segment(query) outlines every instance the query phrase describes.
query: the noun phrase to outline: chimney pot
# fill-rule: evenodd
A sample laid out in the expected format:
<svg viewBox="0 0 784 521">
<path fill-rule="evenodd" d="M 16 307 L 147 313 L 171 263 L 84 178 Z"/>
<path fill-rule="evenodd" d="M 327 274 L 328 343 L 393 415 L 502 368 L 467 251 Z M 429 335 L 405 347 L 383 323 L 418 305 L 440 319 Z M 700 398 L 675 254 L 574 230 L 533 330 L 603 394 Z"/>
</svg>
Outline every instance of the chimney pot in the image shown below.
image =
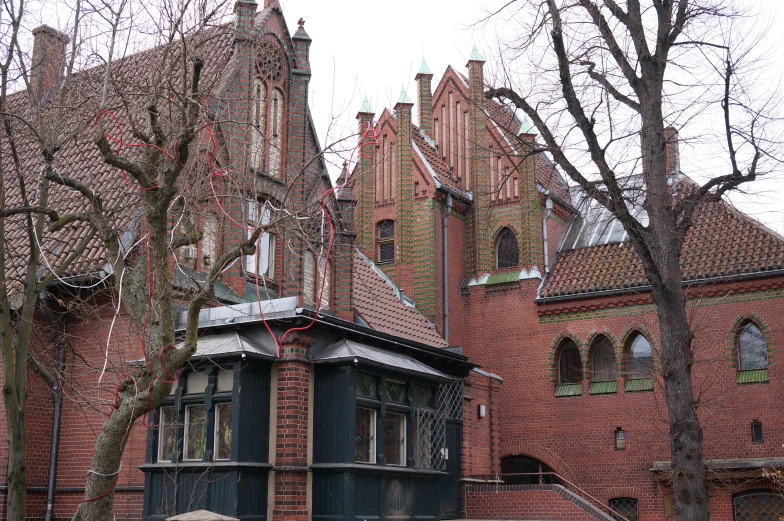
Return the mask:
<svg viewBox="0 0 784 521">
<path fill-rule="evenodd" d="M 680 173 L 679 139 L 677 130 L 673 127 L 668 127 L 664 129 L 665 147 L 665 151 L 666 171 L 668 175 Z"/>
</svg>

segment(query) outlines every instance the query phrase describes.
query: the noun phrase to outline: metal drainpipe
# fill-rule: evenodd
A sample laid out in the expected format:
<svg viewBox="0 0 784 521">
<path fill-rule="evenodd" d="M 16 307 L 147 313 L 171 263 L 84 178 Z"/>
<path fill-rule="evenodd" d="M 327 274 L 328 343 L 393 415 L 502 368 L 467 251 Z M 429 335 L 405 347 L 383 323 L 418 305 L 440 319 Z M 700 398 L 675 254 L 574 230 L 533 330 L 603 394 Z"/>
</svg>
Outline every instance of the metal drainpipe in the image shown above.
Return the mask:
<svg viewBox="0 0 784 521">
<path fill-rule="evenodd" d="M 448 318 L 449 314 L 448 305 L 448 218 L 452 211 L 452 204 L 453 202 L 451 194 L 447 193 L 446 200 L 446 211 L 443 218 L 443 230 L 442 234 L 443 242 L 443 293 L 444 339 L 448 342 L 449 336 L 449 332 L 448 328 L 449 324 Z"/>
<path fill-rule="evenodd" d="M 548 190 L 546 195 L 546 213 L 544 218 L 542 222 L 543 242 L 544 258 L 544 269 L 545 273 L 549 273 L 549 262 L 548 241 L 547 222 L 552 213 L 553 203 Z"/>
<path fill-rule="evenodd" d="M 57 381 L 52 389 L 54 403 L 53 422 L 53 426 L 51 442 L 49 471 L 46 506 L 45 521 L 52 521 L 53 517 L 55 485 L 57 459 L 59 444 L 59 434 L 61 419 L 62 397 L 62 386 L 58 375 Z M 46 298 L 41 296 L 41 308 L 44 318 L 51 328 L 57 332 L 57 338 L 56 343 L 58 351 L 58 370 L 60 374 L 65 370 L 65 339 L 64 334 L 60 332 L 52 316 L 46 308 L 44 304 Z"/>
</svg>

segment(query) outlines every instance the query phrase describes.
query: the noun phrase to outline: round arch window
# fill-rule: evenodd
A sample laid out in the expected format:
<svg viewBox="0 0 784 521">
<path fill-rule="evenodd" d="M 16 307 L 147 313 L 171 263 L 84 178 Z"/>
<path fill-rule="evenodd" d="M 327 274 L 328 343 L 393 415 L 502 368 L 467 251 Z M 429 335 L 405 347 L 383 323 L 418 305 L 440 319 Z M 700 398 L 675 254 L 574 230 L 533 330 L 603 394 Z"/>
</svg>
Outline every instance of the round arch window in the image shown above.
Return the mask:
<svg viewBox="0 0 784 521">
<path fill-rule="evenodd" d="M 501 473 L 503 477 L 504 484 L 514 485 L 521 484 L 561 484 L 561 482 L 550 467 L 536 459 L 522 456 L 517 456 L 505 459 L 501 463 Z"/>
<path fill-rule="evenodd" d="M 517 239 L 513 231 L 507 227 L 499 233 L 496 245 L 496 249 L 497 269 L 513 268 L 519 266 L 519 252 Z"/>
</svg>

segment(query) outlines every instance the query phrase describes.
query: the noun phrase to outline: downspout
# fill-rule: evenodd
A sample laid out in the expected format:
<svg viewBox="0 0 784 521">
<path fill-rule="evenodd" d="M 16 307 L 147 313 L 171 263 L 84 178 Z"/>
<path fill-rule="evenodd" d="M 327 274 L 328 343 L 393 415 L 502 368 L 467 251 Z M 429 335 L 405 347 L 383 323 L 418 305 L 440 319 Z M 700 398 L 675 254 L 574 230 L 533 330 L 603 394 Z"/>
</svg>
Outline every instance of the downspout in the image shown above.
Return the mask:
<svg viewBox="0 0 784 521">
<path fill-rule="evenodd" d="M 542 222 L 542 232 L 544 256 L 544 268 L 545 274 L 549 273 L 549 262 L 548 241 L 547 222 L 552 213 L 553 203 L 548 189 L 545 194 L 546 194 L 546 211 L 545 216 Z"/>
<path fill-rule="evenodd" d="M 61 420 L 62 398 L 62 387 L 60 376 L 65 369 L 65 335 L 58 329 L 57 325 L 45 305 L 46 297 L 41 296 L 41 308 L 43 316 L 48 325 L 56 332 L 57 336 L 56 343 L 58 351 L 58 373 L 55 377 L 52 388 L 52 392 L 54 404 L 52 436 L 51 441 L 49 472 L 47 490 L 45 521 L 52 521 L 53 517 L 56 470 L 59 443 L 59 433 Z"/>
<path fill-rule="evenodd" d="M 444 340 L 448 342 L 449 338 L 449 329 L 448 291 L 448 219 L 452 211 L 452 205 L 453 201 L 450 193 L 447 193 L 446 200 L 446 211 L 443 218 L 443 229 L 442 233 L 443 243 L 442 247 L 443 267 L 443 331 Z"/>
</svg>

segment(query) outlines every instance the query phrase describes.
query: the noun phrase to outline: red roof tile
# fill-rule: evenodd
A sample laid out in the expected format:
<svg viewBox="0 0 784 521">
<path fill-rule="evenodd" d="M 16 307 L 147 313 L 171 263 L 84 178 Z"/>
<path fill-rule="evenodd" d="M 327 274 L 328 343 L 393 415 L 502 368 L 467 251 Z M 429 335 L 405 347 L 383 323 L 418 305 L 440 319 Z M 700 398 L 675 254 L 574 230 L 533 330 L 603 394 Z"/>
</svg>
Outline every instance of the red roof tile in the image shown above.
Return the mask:
<svg viewBox="0 0 784 521">
<path fill-rule="evenodd" d="M 739 212 L 723 201 L 704 202 L 695 213 L 693 226 L 688 233 L 683 249 L 681 264 L 684 280 L 711 278 L 774 270 L 784 268 L 784 238 L 768 228 Z M 599 291 L 640 287 L 649 285 L 642 265 L 629 242 L 592 246 L 559 252 L 554 267 L 548 275 L 540 292 L 541 298 L 588 293 Z"/>
<path fill-rule="evenodd" d="M 354 266 L 353 283 L 353 306 L 356 313 L 373 329 L 435 347 L 447 347 L 448 343 L 441 337 L 430 322 L 415 308 L 407 306 L 399 299 L 397 290 L 393 285 L 370 260 L 358 251 L 355 251 L 353 259 Z"/>
</svg>

